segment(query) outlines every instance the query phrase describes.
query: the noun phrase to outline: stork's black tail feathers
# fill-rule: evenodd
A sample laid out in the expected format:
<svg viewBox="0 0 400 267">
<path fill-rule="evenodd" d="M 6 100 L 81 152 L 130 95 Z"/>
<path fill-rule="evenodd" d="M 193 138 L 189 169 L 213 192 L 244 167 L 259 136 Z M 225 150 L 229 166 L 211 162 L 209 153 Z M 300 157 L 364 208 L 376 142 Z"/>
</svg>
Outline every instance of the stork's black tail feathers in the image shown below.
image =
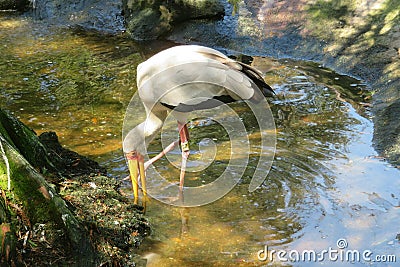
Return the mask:
<svg viewBox="0 0 400 267">
<path fill-rule="evenodd" d="M 241 72 L 242 72 L 252 80 L 257 86 L 265 97 L 272 97 L 272 96 L 276 95 L 272 88 L 266 83 L 261 75 L 258 70 L 253 67 L 241 62 L 237 62 L 242 68 Z"/>
</svg>

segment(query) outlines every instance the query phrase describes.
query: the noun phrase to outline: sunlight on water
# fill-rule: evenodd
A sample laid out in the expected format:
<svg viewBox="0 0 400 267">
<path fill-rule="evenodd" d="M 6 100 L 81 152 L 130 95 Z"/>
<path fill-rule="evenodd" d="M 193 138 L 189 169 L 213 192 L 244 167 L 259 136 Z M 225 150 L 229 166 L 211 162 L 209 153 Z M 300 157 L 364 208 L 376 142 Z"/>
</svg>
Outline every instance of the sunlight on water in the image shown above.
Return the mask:
<svg viewBox="0 0 400 267">
<path fill-rule="evenodd" d="M 249 163 L 239 184 L 223 198 L 211 204 L 195 208 L 174 208 L 153 200 L 149 203 L 147 214 L 155 231 L 138 252 L 148 259 L 149 266 L 218 266 L 303 265 L 298 263 L 261 262 L 256 253 L 267 246 L 275 250 L 310 250 L 321 251 L 330 247 L 337 249 L 337 239 L 346 239 L 349 249 L 370 250 L 375 254 L 394 254 L 400 259 L 400 246 L 396 236 L 399 232 L 400 179 L 399 171 L 378 158 L 371 145 L 373 126 L 368 109 L 369 93 L 362 82 L 333 72 L 313 63 L 255 57 L 252 64 L 267 73 L 265 78 L 276 90 L 278 97 L 268 100 L 274 117 L 277 130 L 277 148 L 272 168 L 261 188 L 252 193 L 248 193 L 248 186 L 258 162 L 260 132 L 253 125 L 252 113 L 241 103 L 232 105 L 246 126 L 250 143 Z M 125 39 L 67 30 L 55 30 L 25 19 L 2 16 L 0 20 L 1 33 L 0 94 L 1 107 L 11 111 L 38 133 L 51 130 L 56 131 L 63 145 L 98 161 L 109 170 L 109 174 L 120 179 L 128 174 L 121 148 L 121 129 L 126 108 L 135 90 L 135 70 L 138 63 L 168 44 L 142 46 Z M 193 153 L 189 166 L 200 173 L 188 173 L 186 186 L 197 186 L 212 182 L 225 168 L 231 152 L 229 137 L 219 124 L 206 118 L 199 118 L 191 122 L 190 130 Z M 171 165 L 165 157 L 154 165 L 171 181 L 179 181 L 180 150 L 171 151 Z M 202 160 L 199 149 L 208 145 L 216 159 L 213 163 Z M 150 156 L 157 154 L 161 149 L 159 136 L 149 147 Z M 122 190 L 130 194 L 130 185 L 124 180 Z M 171 123 L 170 138 L 178 138 Z M 260 168 L 267 173 L 269 169 L 261 164 Z M 369 264 L 355 261 L 354 266 Z"/>
</svg>

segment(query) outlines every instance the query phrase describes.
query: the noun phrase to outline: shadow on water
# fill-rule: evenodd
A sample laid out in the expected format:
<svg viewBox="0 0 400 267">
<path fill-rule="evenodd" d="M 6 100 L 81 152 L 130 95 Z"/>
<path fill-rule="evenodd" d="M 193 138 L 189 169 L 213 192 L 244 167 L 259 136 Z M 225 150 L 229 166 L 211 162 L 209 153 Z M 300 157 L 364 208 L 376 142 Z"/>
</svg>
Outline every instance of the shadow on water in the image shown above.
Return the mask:
<svg viewBox="0 0 400 267">
<path fill-rule="evenodd" d="M 140 249 L 140 253 L 148 259 L 149 266 L 240 266 L 285 265 L 303 266 L 305 262 L 300 259 L 296 262 L 284 262 L 290 257 L 295 260 L 297 251 L 313 250 L 318 253 L 331 249 L 338 249 L 337 240 L 344 238 L 348 245 L 344 250 L 371 251 L 371 261 L 378 255 L 396 255 L 400 261 L 400 245 L 396 237 L 400 230 L 396 222 L 400 221 L 399 208 L 400 188 L 399 171 L 378 158 L 371 145 L 373 127 L 368 109 L 369 92 L 362 82 L 333 72 L 313 63 L 277 60 L 257 57 L 248 59 L 253 65 L 267 73 L 265 78 L 276 90 L 278 97 L 268 100 L 274 117 L 277 131 L 276 155 L 271 169 L 262 186 L 252 193 L 248 192 L 248 185 L 258 160 L 257 153 L 250 152 L 249 164 L 239 184 L 226 196 L 211 204 L 195 208 L 174 208 L 152 200 L 147 213 L 155 232 Z M 171 44 L 141 45 L 122 38 L 108 37 L 66 30 L 51 30 L 22 18 L 2 17 L 0 21 L 1 52 L 0 97 L 2 107 L 12 111 L 37 132 L 55 130 L 64 145 L 99 161 L 108 168 L 110 174 L 121 180 L 128 173 L 121 149 L 121 131 L 124 112 L 134 92 L 136 65 L 150 55 Z M 219 162 L 206 169 L 202 175 L 188 174 L 188 184 L 195 186 L 211 181 L 226 165 L 225 155 L 229 154 L 225 133 L 218 124 L 208 120 L 198 120 L 190 131 L 195 151 L 204 138 L 210 138 L 217 143 Z M 251 113 L 239 102 L 231 107 L 239 113 L 246 125 L 252 147 L 257 151 L 259 134 L 253 129 Z M 307 267 L 335 261 L 345 265 L 349 263 L 345 257 L 333 259 L 322 253 L 307 261 Z M 174 179 L 178 170 L 163 159 L 156 165 L 164 175 Z M 256 254 L 268 245 L 269 252 L 267 261 L 260 261 Z M 154 153 L 160 150 L 158 138 L 148 149 Z M 369 265 L 368 259 L 352 260 L 354 265 Z M 273 250 L 287 252 L 280 262 Z M 124 183 L 123 191 L 130 195 L 130 185 Z M 322 262 L 318 256 L 325 257 Z"/>
</svg>

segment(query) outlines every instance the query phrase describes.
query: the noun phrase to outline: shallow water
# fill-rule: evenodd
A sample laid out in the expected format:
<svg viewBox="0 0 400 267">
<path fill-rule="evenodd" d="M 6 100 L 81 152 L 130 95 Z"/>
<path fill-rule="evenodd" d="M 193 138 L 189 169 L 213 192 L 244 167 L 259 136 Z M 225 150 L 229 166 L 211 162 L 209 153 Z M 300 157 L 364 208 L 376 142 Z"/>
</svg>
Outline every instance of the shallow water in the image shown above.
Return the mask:
<svg viewBox="0 0 400 267">
<path fill-rule="evenodd" d="M 362 82 L 336 73 L 312 63 L 257 57 L 252 58 L 242 57 L 266 73 L 266 79 L 276 90 L 278 97 L 268 100 L 275 121 L 277 142 L 274 160 L 262 187 L 252 193 L 248 193 L 248 185 L 258 161 L 259 134 L 253 124 L 250 112 L 242 102 L 232 105 L 245 123 L 252 149 L 249 153 L 249 163 L 239 184 L 223 198 L 202 207 L 190 208 L 172 207 L 153 200 L 148 204 L 147 214 L 155 231 L 138 252 L 148 259 L 148 266 L 237 266 L 290 265 L 297 266 L 330 265 L 334 262 L 338 265 L 347 265 L 351 260 L 355 266 L 378 265 L 376 256 L 393 261 L 392 254 L 400 262 L 400 244 L 396 237 L 400 232 L 397 222 L 400 221 L 400 172 L 379 158 L 371 145 L 373 126 L 368 108 L 369 93 Z M 63 145 L 98 161 L 109 170 L 109 175 L 121 179 L 128 175 L 121 149 L 121 133 L 124 114 L 135 89 L 135 67 L 145 58 L 170 44 L 165 43 L 139 44 L 124 39 L 69 30 L 59 30 L 19 17 L 3 14 L 0 18 L 0 70 L 0 107 L 10 110 L 37 132 L 52 130 L 57 132 Z M 217 123 L 203 118 L 194 122 L 190 130 L 193 146 L 191 168 L 202 169 L 201 164 L 208 165 L 200 159 L 197 144 L 206 145 L 207 139 L 216 145 L 217 161 L 200 173 L 188 173 L 186 186 L 197 186 L 210 182 L 224 170 L 230 151 L 226 134 Z M 164 159 L 155 164 L 160 172 L 172 181 L 177 179 L 178 169 Z M 160 149 L 159 138 L 149 146 L 150 154 L 156 154 Z M 174 150 L 170 159 L 179 165 L 179 151 Z M 256 254 L 267 247 L 269 258 L 262 262 L 265 253 Z M 124 181 L 124 191 L 130 193 L 130 185 Z M 298 262 L 284 261 L 298 256 Z M 337 250 L 344 242 L 348 242 L 346 248 Z M 307 258 L 303 261 L 300 256 L 305 250 Z M 396 266 L 387 262 L 380 266 Z M 310 251 L 318 253 L 315 257 Z"/>
</svg>

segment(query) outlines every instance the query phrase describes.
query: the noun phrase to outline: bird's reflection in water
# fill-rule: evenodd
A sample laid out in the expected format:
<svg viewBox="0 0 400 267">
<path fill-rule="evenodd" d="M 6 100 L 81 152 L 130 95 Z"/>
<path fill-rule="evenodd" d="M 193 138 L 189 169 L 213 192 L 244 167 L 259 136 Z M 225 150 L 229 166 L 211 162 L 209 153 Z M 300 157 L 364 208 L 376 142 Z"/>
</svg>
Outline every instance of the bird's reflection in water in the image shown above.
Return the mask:
<svg viewBox="0 0 400 267">
<path fill-rule="evenodd" d="M 190 211 L 189 208 L 183 207 L 181 209 L 180 207 L 181 225 L 181 238 L 184 238 L 189 232 L 189 215 Z"/>
</svg>

